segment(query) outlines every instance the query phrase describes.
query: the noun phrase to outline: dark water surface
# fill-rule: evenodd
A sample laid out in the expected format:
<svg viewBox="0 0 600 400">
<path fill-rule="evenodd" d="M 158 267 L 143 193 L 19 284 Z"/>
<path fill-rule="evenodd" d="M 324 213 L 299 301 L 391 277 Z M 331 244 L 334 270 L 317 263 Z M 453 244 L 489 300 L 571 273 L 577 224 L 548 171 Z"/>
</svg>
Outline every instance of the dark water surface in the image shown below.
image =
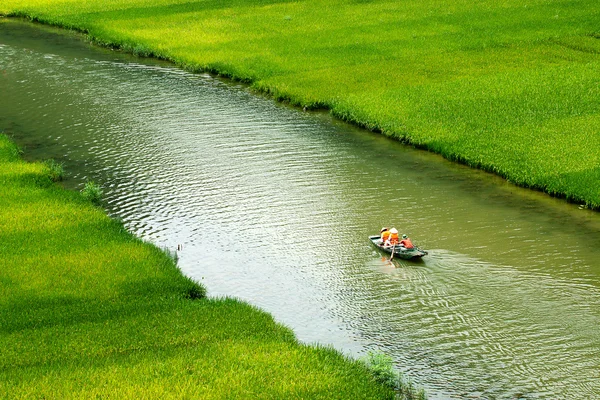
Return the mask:
<svg viewBox="0 0 600 400">
<path fill-rule="evenodd" d="M 184 273 L 204 283 L 212 296 L 236 296 L 262 308 L 293 329 L 302 341 L 329 344 L 354 357 L 378 348 L 392 355 L 399 368 L 436 398 L 550 398 L 588 399 L 600 397 L 600 215 L 543 195 L 519 189 L 495 177 L 463 167 L 332 120 L 326 113 L 303 113 L 254 95 L 245 87 L 201 75 L 189 74 L 158 61 L 142 60 L 89 46 L 76 36 L 4 20 L 0 24 L 0 128 L 24 147 L 26 159 L 54 158 L 64 163 L 70 175 L 65 186 L 78 189 L 90 178 L 104 186 L 109 211 L 137 235 L 174 251 L 180 244 L 179 264 Z M 384 262 L 366 238 L 390 223 L 431 253 L 422 263 L 398 262 L 395 267 Z"/>
</svg>

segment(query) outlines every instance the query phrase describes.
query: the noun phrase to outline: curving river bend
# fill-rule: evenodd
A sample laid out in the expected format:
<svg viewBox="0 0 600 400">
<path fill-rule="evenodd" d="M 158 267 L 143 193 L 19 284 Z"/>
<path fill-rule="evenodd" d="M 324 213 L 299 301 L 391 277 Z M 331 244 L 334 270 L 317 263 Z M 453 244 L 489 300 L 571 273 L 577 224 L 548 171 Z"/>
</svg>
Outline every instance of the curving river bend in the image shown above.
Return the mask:
<svg viewBox="0 0 600 400">
<path fill-rule="evenodd" d="M 600 397 L 600 214 L 540 194 L 520 189 L 492 176 L 447 162 L 438 156 L 418 151 L 336 121 L 324 113 L 303 113 L 251 93 L 246 87 L 197 74 L 190 74 L 158 61 L 138 59 L 84 44 L 79 37 L 14 21 L 0 21 L 0 128 L 24 147 L 26 159 L 59 159 L 70 173 L 65 185 L 78 190 L 88 178 L 104 186 L 109 213 L 123 220 L 127 228 L 144 239 L 178 252 L 182 272 L 202 282 L 212 296 L 236 296 L 264 309 L 292 328 L 301 341 L 329 344 L 354 357 L 378 348 L 393 356 L 398 368 L 427 390 L 430 398 L 554 398 L 587 399 Z M 366 238 L 384 225 L 394 225 L 431 253 L 420 263 L 397 262 L 394 267 L 383 261 Z"/>
</svg>

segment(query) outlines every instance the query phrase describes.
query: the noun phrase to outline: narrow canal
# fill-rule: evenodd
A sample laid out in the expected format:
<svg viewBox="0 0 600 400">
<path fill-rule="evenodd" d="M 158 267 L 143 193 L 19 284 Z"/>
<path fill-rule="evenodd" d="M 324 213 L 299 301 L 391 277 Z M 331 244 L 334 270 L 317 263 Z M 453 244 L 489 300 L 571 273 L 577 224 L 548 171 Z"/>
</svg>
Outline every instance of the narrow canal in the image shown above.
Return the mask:
<svg viewBox="0 0 600 400">
<path fill-rule="evenodd" d="M 186 73 L 162 62 L 138 59 L 85 44 L 79 37 L 17 22 L 0 20 L 0 128 L 24 148 L 26 159 L 57 159 L 69 173 L 65 186 L 78 189 L 90 178 L 105 187 L 108 213 L 123 220 L 129 231 L 171 251 L 180 246 L 179 264 L 184 273 L 205 284 L 211 296 L 235 296 L 263 308 L 294 330 L 301 341 L 329 344 L 354 357 L 378 349 L 392 355 L 399 369 L 428 391 L 430 398 L 553 398 L 588 399 L 600 396 L 600 214 L 540 194 L 517 188 L 495 177 L 447 162 L 438 156 L 415 150 L 331 119 L 326 113 L 304 113 L 251 93 L 246 87 L 197 74 Z M 366 238 L 384 225 L 395 226 L 431 253 L 421 262 L 386 263 Z"/>
</svg>

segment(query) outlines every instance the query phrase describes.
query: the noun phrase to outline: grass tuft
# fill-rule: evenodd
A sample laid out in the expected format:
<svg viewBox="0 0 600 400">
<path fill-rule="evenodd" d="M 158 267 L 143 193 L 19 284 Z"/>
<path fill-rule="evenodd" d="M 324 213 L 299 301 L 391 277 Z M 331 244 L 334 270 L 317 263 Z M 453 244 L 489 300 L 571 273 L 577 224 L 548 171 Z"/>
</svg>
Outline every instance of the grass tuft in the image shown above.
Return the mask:
<svg viewBox="0 0 600 400">
<path fill-rule="evenodd" d="M 399 389 L 399 373 L 393 369 L 393 361 L 391 357 L 381 352 L 369 352 L 364 360 L 366 366 L 370 370 L 377 381 L 394 389 Z"/>
<path fill-rule="evenodd" d="M 417 389 L 411 381 L 404 378 L 401 373 L 395 370 L 393 366 L 393 361 L 391 357 L 381 352 L 369 352 L 366 357 L 361 360 L 372 373 L 376 381 L 395 390 L 399 398 L 403 400 L 426 400 L 426 395 L 424 389 Z"/>
<path fill-rule="evenodd" d="M 206 288 L 195 282 L 189 278 L 188 277 L 189 282 L 189 286 L 186 291 L 185 296 L 188 299 L 194 300 L 207 298 L 206 297 Z"/>
<path fill-rule="evenodd" d="M 84 186 L 84 187 L 81 191 L 82 196 L 93 204 L 98 206 L 101 205 L 103 197 L 103 191 L 101 187 L 93 181 L 87 181 Z"/>
<path fill-rule="evenodd" d="M 52 182 L 58 182 L 63 180 L 65 175 L 64 167 L 63 163 L 56 162 L 54 159 L 44 161 L 44 165 L 46 166 L 48 175 Z"/>
</svg>

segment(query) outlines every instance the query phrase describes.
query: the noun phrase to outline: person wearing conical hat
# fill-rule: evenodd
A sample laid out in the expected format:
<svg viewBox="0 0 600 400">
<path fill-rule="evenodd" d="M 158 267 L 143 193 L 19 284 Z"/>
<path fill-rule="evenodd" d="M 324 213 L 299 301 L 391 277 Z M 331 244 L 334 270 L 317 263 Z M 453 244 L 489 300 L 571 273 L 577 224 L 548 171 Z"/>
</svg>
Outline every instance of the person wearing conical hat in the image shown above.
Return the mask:
<svg viewBox="0 0 600 400">
<path fill-rule="evenodd" d="M 390 232 L 389 228 L 385 227 L 384 227 L 380 230 L 381 242 L 383 244 L 384 244 L 389 240 Z"/>
<path fill-rule="evenodd" d="M 391 246 L 395 245 L 399 243 L 399 237 L 398 230 L 395 228 L 393 228 L 389 230 L 390 234 L 390 235 L 386 243 L 387 246 L 391 245 Z"/>
</svg>

